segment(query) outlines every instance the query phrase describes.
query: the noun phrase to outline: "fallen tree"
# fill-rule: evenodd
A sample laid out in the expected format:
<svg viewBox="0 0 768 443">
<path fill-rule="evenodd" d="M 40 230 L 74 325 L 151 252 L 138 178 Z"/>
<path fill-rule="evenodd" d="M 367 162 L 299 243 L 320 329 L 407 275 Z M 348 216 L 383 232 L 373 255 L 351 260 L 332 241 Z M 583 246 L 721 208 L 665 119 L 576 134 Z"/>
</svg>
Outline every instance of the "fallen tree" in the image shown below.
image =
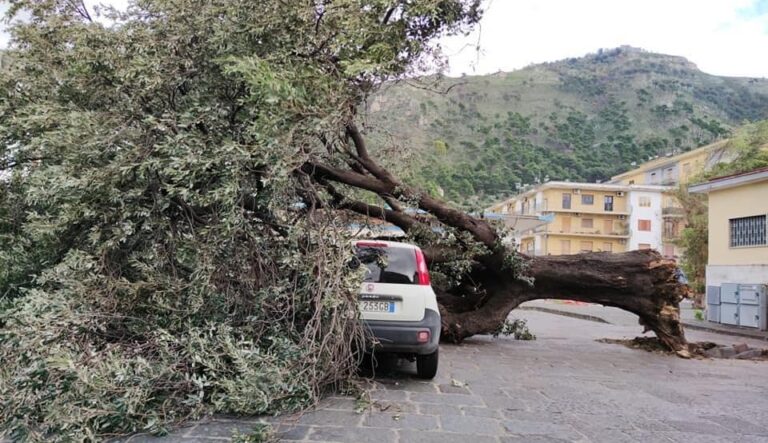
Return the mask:
<svg viewBox="0 0 768 443">
<path fill-rule="evenodd" d="M 160 433 L 181 420 L 212 413 L 258 414 L 300 409 L 314 402 L 323 391 L 349 379 L 355 368 L 355 345 L 364 339 L 355 316 L 360 276 L 345 271 L 352 252 L 342 215 L 381 219 L 398 225 L 427 252 L 444 315 L 446 339 L 455 341 L 493 330 L 519 302 L 533 298 L 566 297 L 609 304 L 636 312 L 671 348 L 682 351 L 685 341 L 675 315 L 682 288 L 673 281 L 674 267 L 652 253 L 531 258 L 516 254 L 503 243 L 503 231 L 399 180 L 396 163 L 375 162 L 357 125 L 359 105 L 382 83 L 409 76 L 435 61 L 434 40 L 469 29 L 480 17 L 480 0 L 263 1 L 139 0 L 124 12 L 102 10 L 116 25 L 108 26 L 95 19 L 81 0 L 14 0 L 9 15 L 22 14 L 11 29 L 10 67 L 0 69 L 0 305 L 0 434 L 18 440 L 96 440 L 139 431 Z M 378 145 L 379 160 L 398 158 Z M 412 214 L 407 208 L 421 208 L 425 215 Z"/>
<path fill-rule="evenodd" d="M 663 259 L 657 252 L 648 250 L 623 253 L 593 253 L 562 256 L 530 257 L 516 252 L 502 242 L 501 228 L 484 219 L 471 216 L 430 195 L 403 182 L 374 160 L 359 129 L 350 121 L 335 151 L 343 156 L 348 169 L 332 166 L 324 159 L 311 159 L 297 170 L 298 175 L 312 181 L 324 189 L 325 198 L 318 192 L 306 195 L 307 207 L 311 209 L 323 205 L 396 224 L 425 249 L 432 271 L 437 273 L 464 272 L 457 277 L 437 279 L 436 288 L 443 319 L 443 338 L 451 342 L 459 342 L 472 335 L 493 333 L 505 321 L 510 311 L 523 302 L 539 299 L 569 299 L 617 307 L 638 315 L 646 330 L 652 330 L 665 345 L 682 356 L 690 355 L 679 317 L 679 302 L 687 295 L 688 287 L 678 281 L 676 262 Z M 362 190 L 380 197 L 380 206 L 348 197 L 331 182 L 343 185 L 356 194 Z M 409 205 L 416 206 L 430 215 L 417 217 L 405 210 Z M 440 225 L 439 235 L 433 227 L 436 222 Z"/>
</svg>

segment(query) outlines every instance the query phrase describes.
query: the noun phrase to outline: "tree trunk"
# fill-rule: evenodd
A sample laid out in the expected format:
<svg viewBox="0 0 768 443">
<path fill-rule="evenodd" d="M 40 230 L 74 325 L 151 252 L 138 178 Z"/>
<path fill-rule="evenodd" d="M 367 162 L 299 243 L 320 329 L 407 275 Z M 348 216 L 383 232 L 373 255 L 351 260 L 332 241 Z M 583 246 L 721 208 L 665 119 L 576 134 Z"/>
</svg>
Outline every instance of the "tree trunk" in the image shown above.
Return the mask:
<svg viewBox="0 0 768 443">
<path fill-rule="evenodd" d="M 665 260 L 655 251 L 646 250 L 621 253 L 593 253 L 559 256 L 525 257 L 529 268 L 527 274 L 535 279 L 533 286 L 519 280 L 499 279 L 498 272 L 491 276 L 488 271 L 475 271 L 472 279 L 481 279 L 486 292 L 483 303 L 479 306 L 457 301 L 458 295 L 440 293 L 438 298 L 443 318 L 443 339 L 450 342 L 459 342 L 472 335 L 493 333 L 506 318 L 511 310 L 523 302 L 539 299 L 566 299 L 600 304 L 619 308 L 637 314 L 647 330 L 653 330 L 662 342 L 681 356 L 689 356 L 687 344 L 679 316 L 679 302 L 686 296 L 687 287 L 678 282 L 675 261 Z"/>
<path fill-rule="evenodd" d="M 317 187 L 302 186 L 299 191 L 309 211 L 323 205 L 351 212 L 363 217 L 376 218 L 398 226 L 425 251 L 430 268 L 441 263 L 464 261 L 469 256 L 473 267 L 468 274 L 460 276 L 461 284 L 448 289 L 436 287 L 443 320 L 443 339 L 457 343 L 470 336 L 495 332 L 508 316 L 509 312 L 523 302 L 536 299 L 571 299 L 617 307 L 637 314 L 645 327 L 655 332 L 662 343 L 682 356 L 688 356 L 687 344 L 679 319 L 679 302 L 687 294 L 687 286 L 678 282 L 675 262 L 663 260 L 656 251 L 636 251 L 625 253 L 594 253 L 563 256 L 531 257 L 522 255 L 504 245 L 496 226 L 481 217 L 475 217 L 403 182 L 372 159 L 361 132 L 351 121 L 340 141 L 343 161 L 326 162 L 313 157 L 294 171 L 300 183 L 315 183 Z M 345 192 L 349 187 L 375 194 L 387 207 L 348 198 Z M 535 281 L 533 285 L 523 282 L 511 267 L 517 256 L 528 266 L 524 273 Z M 423 215 L 406 208 L 423 210 Z M 435 229 L 435 224 L 442 225 L 442 229 Z M 344 185 L 338 189 L 333 183 Z M 346 163 L 348 168 L 337 166 Z"/>
</svg>

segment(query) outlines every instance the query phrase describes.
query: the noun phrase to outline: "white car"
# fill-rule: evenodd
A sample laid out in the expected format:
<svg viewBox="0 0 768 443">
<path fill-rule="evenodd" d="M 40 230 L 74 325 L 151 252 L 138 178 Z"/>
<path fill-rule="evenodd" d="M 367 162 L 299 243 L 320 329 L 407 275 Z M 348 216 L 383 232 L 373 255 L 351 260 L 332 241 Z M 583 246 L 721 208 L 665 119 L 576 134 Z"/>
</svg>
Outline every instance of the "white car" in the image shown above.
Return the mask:
<svg viewBox="0 0 768 443">
<path fill-rule="evenodd" d="M 359 297 L 359 305 L 362 319 L 373 337 L 372 347 L 378 351 L 398 354 L 416 360 L 418 378 L 431 379 L 436 375 L 438 365 L 438 346 L 440 338 L 441 320 L 435 294 L 432 288 L 425 258 L 420 248 L 410 244 L 386 241 L 356 241 L 356 256 L 360 263 L 368 267 Z"/>
</svg>

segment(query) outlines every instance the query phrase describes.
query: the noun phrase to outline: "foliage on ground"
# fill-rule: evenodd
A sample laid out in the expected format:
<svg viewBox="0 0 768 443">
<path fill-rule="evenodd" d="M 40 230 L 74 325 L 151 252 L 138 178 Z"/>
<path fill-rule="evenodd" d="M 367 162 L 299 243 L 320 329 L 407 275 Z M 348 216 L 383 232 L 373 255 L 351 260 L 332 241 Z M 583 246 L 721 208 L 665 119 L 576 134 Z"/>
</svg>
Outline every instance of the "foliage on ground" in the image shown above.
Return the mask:
<svg viewBox="0 0 768 443">
<path fill-rule="evenodd" d="M 504 336 L 511 336 L 518 340 L 535 340 L 536 336 L 531 332 L 527 325 L 527 320 L 523 319 L 515 319 L 511 320 L 507 319 L 503 324 L 499 325 L 499 328 L 493 333 L 493 337 Z"/>
<path fill-rule="evenodd" d="M 430 39 L 478 20 L 478 0 L 390 2 L 382 0 L 314 2 L 215 0 L 134 0 L 126 12 L 101 10 L 114 25 L 106 26 L 78 0 L 12 0 L 11 14 L 21 12 L 26 19 L 12 28 L 11 64 L 0 72 L 0 380 L 0 432 L 19 440 L 94 440 L 139 431 L 162 433 L 180 420 L 209 413 L 256 414 L 298 409 L 312 403 L 321 391 L 350 377 L 355 367 L 354 351 L 363 334 L 357 320 L 356 294 L 361 277 L 345 267 L 351 252 L 343 221 L 326 208 L 315 208 L 311 217 L 297 204 L 308 183 L 296 170 L 310 155 L 327 151 L 339 139 L 360 101 L 382 81 L 407 74 L 422 61 L 433 67 Z"/>
<path fill-rule="evenodd" d="M 719 77 L 704 73 L 684 58 L 652 53 L 629 47 L 622 47 L 577 58 L 531 66 L 513 72 L 407 82 L 385 88 L 369 103 L 371 125 L 398 140 L 408 140 L 419 152 L 411 158 L 414 179 L 433 192 L 444 192 L 447 198 L 470 207 L 481 205 L 515 193 L 518 184 L 534 184 L 547 179 L 581 181 L 604 180 L 652 157 L 690 150 L 727 136 L 733 128 L 745 122 L 768 118 L 768 79 Z"/>
</svg>

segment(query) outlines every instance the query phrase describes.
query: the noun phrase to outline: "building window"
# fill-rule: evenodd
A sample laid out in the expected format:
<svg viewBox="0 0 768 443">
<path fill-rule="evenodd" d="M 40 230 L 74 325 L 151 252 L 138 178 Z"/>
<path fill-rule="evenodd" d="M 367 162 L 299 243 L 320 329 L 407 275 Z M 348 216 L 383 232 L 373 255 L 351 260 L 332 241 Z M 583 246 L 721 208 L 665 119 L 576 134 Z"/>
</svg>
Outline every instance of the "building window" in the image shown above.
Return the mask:
<svg viewBox="0 0 768 443">
<path fill-rule="evenodd" d="M 613 220 L 604 220 L 604 234 L 611 234 L 613 231 Z"/>
<path fill-rule="evenodd" d="M 613 204 L 614 202 L 614 197 L 612 196 L 604 196 L 604 210 L 610 212 L 612 212 L 614 208 Z"/>
<path fill-rule="evenodd" d="M 766 240 L 766 215 L 755 216 L 729 219 L 730 231 L 730 247 L 756 246 L 760 246 L 768 244 Z"/>
<path fill-rule="evenodd" d="M 571 194 L 569 193 L 563 193 L 562 196 L 562 208 L 565 209 L 571 209 Z"/>
<path fill-rule="evenodd" d="M 603 251 L 608 252 L 612 252 L 612 243 L 608 242 L 607 242 L 603 244 Z"/>
<path fill-rule="evenodd" d="M 589 241 L 582 241 L 580 244 L 580 248 L 581 248 L 580 252 L 584 253 L 585 252 L 592 252 L 593 246 L 593 242 Z"/>
<path fill-rule="evenodd" d="M 664 238 L 671 239 L 676 239 L 679 235 L 679 223 L 675 220 L 664 220 L 663 234 Z"/>
<path fill-rule="evenodd" d="M 670 244 L 665 244 L 663 247 L 664 256 L 668 258 L 673 258 L 675 254 L 675 250 L 674 245 Z"/>
<path fill-rule="evenodd" d="M 561 240 L 561 254 L 565 255 L 570 254 L 570 240 Z"/>
<path fill-rule="evenodd" d="M 642 207 L 650 207 L 651 205 L 651 201 L 650 197 L 645 196 L 641 196 L 640 198 L 639 196 L 639 206 Z"/>
<path fill-rule="evenodd" d="M 594 195 L 588 194 L 582 194 L 581 199 L 582 204 L 585 205 L 593 205 L 594 201 Z"/>
<path fill-rule="evenodd" d="M 642 250 L 646 250 L 651 249 L 651 244 L 641 243 L 638 245 L 638 249 Z"/>
<path fill-rule="evenodd" d="M 567 233 L 571 232 L 571 217 L 563 217 L 561 222 L 562 224 L 562 232 Z"/>
<path fill-rule="evenodd" d="M 635 180 L 629 180 L 628 184 L 631 185 L 635 184 Z"/>
<path fill-rule="evenodd" d="M 593 228 L 593 219 L 589 218 L 583 218 L 581 221 L 581 227 L 584 228 Z"/>
<path fill-rule="evenodd" d="M 639 220 L 638 221 L 638 230 L 641 231 L 651 231 L 651 220 L 647 220 L 641 219 Z"/>
</svg>

